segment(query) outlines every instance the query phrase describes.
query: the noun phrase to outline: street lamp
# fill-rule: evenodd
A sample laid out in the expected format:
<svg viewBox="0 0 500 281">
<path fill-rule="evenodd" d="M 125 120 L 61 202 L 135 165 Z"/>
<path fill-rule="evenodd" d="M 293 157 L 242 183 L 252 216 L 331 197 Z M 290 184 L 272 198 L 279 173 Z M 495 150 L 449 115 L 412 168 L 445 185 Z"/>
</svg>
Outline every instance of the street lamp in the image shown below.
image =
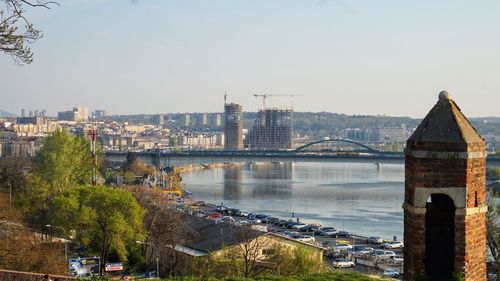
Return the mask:
<svg viewBox="0 0 500 281">
<path fill-rule="evenodd" d="M 159 273 L 159 260 L 157 247 L 153 243 L 147 242 L 136 240 L 135 242 L 138 244 L 144 244 L 153 246 L 156 252 L 156 272 L 157 278 L 160 278 Z"/>
<path fill-rule="evenodd" d="M 11 209 L 12 197 L 12 187 L 11 183 L 8 183 L 9 187 L 9 210 Z"/>
<path fill-rule="evenodd" d="M 65 247 L 65 261 L 68 262 L 68 253 L 67 240 L 65 237 L 64 241 Z M 66 235 L 66 231 L 65 228 L 64 228 L 60 226 L 55 226 L 48 224 L 44 225 L 49 228 L 58 228 L 62 230 L 64 234 L 65 235 Z"/>
</svg>

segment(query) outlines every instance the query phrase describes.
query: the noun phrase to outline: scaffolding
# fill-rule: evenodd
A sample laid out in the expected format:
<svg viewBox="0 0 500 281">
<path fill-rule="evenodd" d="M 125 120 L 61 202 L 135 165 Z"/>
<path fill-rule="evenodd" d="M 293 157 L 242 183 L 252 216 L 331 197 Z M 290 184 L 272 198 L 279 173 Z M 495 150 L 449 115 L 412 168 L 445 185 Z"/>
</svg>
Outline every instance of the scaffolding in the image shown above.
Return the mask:
<svg viewBox="0 0 500 281">
<path fill-rule="evenodd" d="M 249 149 L 256 150 L 265 150 L 288 149 L 292 148 L 293 122 L 293 110 L 287 109 L 268 108 L 264 110 L 260 110 L 257 115 L 257 118 L 254 125 L 247 138 L 247 142 Z"/>
</svg>

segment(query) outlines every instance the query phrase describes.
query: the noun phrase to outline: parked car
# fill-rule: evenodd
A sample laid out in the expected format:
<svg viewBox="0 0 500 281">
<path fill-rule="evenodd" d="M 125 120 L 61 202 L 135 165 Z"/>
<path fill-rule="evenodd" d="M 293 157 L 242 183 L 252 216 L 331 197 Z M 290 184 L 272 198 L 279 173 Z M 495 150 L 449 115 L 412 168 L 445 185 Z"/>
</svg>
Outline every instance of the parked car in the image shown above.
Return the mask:
<svg viewBox="0 0 500 281">
<path fill-rule="evenodd" d="M 299 231 L 304 232 L 315 232 L 318 228 L 319 230 L 320 226 L 311 224 L 309 224 L 305 226 Z"/>
<path fill-rule="evenodd" d="M 328 248 L 326 249 L 333 248 L 335 246 L 336 242 L 333 240 L 325 240 L 321 242 L 321 246 L 324 248 Z"/>
<path fill-rule="evenodd" d="M 273 225 L 280 221 L 280 219 L 275 217 L 271 217 L 265 222 L 269 224 L 273 224 Z"/>
<path fill-rule="evenodd" d="M 285 226 L 286 228 L 291 229 L 293 225 L 297 224 L 297 222 L 291 221 L 289 221 Z"/>
<path fill-rule="evenodd" d="M 248 217 L 249 213 L 245 211 L 240 210 L 238 211 L 237 211 L 235 215 L 241 217 Z"/>
<path fill-rule="evenodd" d="M 295 239 L 302 242 L 311 243 L 315 243 L 316 241 L 314 237 L 306 235 L 302 235 L 302 237 L 298 238 Z"/>
<path fill-rule="evenodd" d="M 221 218 L 221 221 L 225 222 L 234 223 L 236 222 L 234 218 L 230 216 L 225 216 Z"/>
<path fill-rule="evenodd" d="M 301 222 L 298 222 L 292 225 L 291 226 L 292 229 L 300 229 L 306 226 L 306 224 Z"/>
<path fill-rule="evenodd" d="M 271 216 L 264 214 L 258 214 L 254 216 L 257 218 L 263 220 L 263 219 Z"/>
<path fill-rule="evenodd" d="M 333 267 L 338 268 L 348 268 L 356 266 L 354 262 L 349 260 L 350 259 L 343 258 L 341 259 L 337 259 L 334 261 L 333 262 Z"/>
<path fill-rule="evenodd" d="M 404 257 L 400 255 L 395 255 L 397 256 L 390 256 L 389 259 L 390 260 L 396 263 L 403 263 L 404 261 Z"/>
<path fill-rule="evenodd" d="M 207 218 L 212 219 L 218 219 L 222 218 L 222 215 L 219 213 L 215 213 L 207 215 Z"/>
<path fill-rule="evenodd" d="M 369 247 L 365 247 L 359 251 L 356 252 L 355 255 L 366 255 L 371 253 L 374 252 L 374 248 Z"/>
<path fill-rule="evenodd" d="M 337 231 L 335 228 L 331 227 L 323 227 L 320 232 L 319 235 L 326 236 L 331 236 L 338 232 Z"/>
<path fill-rule="evenodd" d="M 248 221 L 244 220 L 240 221 L 235 222 L 235 225 L 240 226 L 247 225 L 249 224 Z"/>
<path fill-rule="evenodd" d="M 348 244 L 336 244 L 333 248 L 334 250 L 343 251 L 347 251 L 351 249 L 352 249 L 352 245 Z"/>
<path fill-rule="evenodd" d="M 377 244 L 382 244 L 383 241 L 382 240 L 380 237 L 376 237 L 372 236 L 373 237 L 369 237 L 366 239 L 366 243 Z"/>
<path fill-rule="evenodd" d="M 372 255 L 380 259 L 387 259 L 391 257 L 392 256 L 396 256 L 395 252 L 391 251 L 383 250 L 376 250 L 370 255 Z"/>
<path fill-rule="evenodd" d="M 219 205 L 217 206 L 215 206 L 214 210 L 218 212 L 222 212 L 227 209 L 226 207 Z"/>
<path fill-rule="evenodd" d="M 249 224 L 257 224 L 261 223 L 261 220 L 256 218 L 250 219 L 250 218 L 247 220 Z"/>
<path fill-rule="evenodd" d="M 345 231 L 339 231 L 337 232 L 331 236 L 334 237 L 341 238 L 339 237 L 345 238 L 353 236 L 349 233 Z"/>
<path fill-rule="evenodd" d="M 396 271 L 392 269 L 386 269 L 382 274 L 382 276 L 387 277 L 393 278 L 397 278 L 399 275 L 400 274 Z"/>
<path fill-rule="evenodd" d="M 286 227 L 287 224 L 291 222 L 292 221 L 286 220 L 280 220 L 278 224 L 277 222 L 277 226 L 284 227 Z"/>
<path fill-rule="evenodd" d="M 402 248 L 404 247 L 402 242 L 396 241 L 390 241 L 392 242 L 388 242 L 383 244 L 383 248 L 390 249 L 395 249 Z"/>
</svg>

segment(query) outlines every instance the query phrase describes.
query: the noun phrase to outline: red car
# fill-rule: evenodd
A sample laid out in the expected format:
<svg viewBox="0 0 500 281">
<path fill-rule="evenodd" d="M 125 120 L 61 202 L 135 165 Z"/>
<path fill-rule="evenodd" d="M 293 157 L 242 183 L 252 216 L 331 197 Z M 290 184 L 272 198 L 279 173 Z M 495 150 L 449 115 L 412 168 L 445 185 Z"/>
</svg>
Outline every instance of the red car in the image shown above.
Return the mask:
<svg viewBox="0 0 500 281">
<path fill-rule="evenodd" d="M 222 214 L 218 213 L 214 213 L 214 214 L 207 215 L 207 218 L 212 219 L 217 219 L 222 218 Z"/>
</svg>

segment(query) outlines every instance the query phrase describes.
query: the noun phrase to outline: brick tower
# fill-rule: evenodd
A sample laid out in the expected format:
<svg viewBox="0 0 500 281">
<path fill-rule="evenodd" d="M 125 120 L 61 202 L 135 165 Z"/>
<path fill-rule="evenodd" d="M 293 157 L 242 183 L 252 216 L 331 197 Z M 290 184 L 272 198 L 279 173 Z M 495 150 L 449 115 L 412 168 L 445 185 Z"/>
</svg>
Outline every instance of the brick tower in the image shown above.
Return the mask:
<svg viewBox="0 0 500 281">
<path fill-rule="evenodd" d="M 486 160 L 485 143 L 463 114 L 447 92 L 443 91 L 439 95 L 439 100 L 407 141 L 405 169 L 404 238 L 405 280 L 411 280 L 418 275 L 426 276 L 430 280 L 451 280 L 453 274 L 463 274 L 467 281 L 486 281 L 486 210 L 485 178 Z"/>
</svg>

